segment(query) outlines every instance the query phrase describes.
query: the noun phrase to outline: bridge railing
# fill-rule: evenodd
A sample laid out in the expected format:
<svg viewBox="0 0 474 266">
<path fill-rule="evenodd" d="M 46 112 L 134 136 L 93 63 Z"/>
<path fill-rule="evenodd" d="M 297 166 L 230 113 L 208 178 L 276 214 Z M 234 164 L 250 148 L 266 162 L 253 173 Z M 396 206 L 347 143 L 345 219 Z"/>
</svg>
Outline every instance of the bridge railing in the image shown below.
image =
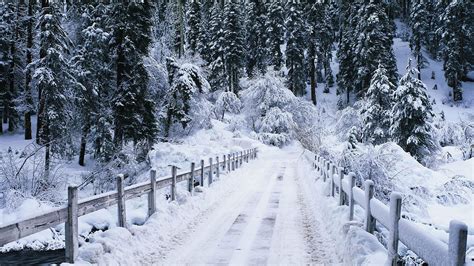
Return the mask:
<svg viewBox="0 0 474 266">
<path fill-rule="evenodd" d="M 338 196 L 339 201 L 339 205 L 349 205 L 349 219 L 353 221 L 354 211 L 354 205 L 357 204 L 365 210 L 364 228 L 368 233 L 373 233 L 377 222 L 387 229 L 389 233 L 387 245 L 388 257 L 388 262 L 392 265 L 396 265 L 399 259 L 398 250 L 398 243 L 401 242 L 430 265 L 465 265 L 468 228 L 466 224 L 460 221 L 452 220 L 449 226 L 449 244 L 443 242 L 434 236 L 421 229 L 413 222 L 401 217 L 401 209 L 402 199 L 401 194 L 395 192 L 391 192 L 389 207 L 374 197 L 374 183 L 370 180 L 364 181 L 364 189 L 355 186 L 356 177 L 354 173 L 344 174 L 343 168 L 338 166 L 333 162 L 315 154 L 313 166 L 318 172 L 325 182 L 329 182 L 332 197 Z"/>
<path fill-rule="evenodd" d="M 147 194 L 148 196 L 148 216 L 151 216 L 156 210 L 156 190 L 170 186 L 170 196 L 171 200 L 175 200 L 176 196 L 176 184 L 180 182 L 187 182 L 187 189 L 192 195 L 194 191 L 194 184 L 197 179 L 200 186 L 203 186 L 206 178 L 209 186 L 211 185 L 215 177 L 219 178 L 221 171 L 233 171 L 238 168 L 245 162 L 249 162 L 257 157 L 258 148 L 252 148 L 244 151 L 232 153 L 223 156 L 220 162 L 218 155 L 213 163 L 213 158 L 209 158 L 209 163 L 206 167 L 204 160 L 200 160 L 200 168 L 195 168 L 195 162 L 191 163 L 190 171 L 178 174 L 176 165 L 171 167 L 171 176 L 162 178 L 157 181 L 155 169 L 150 170 L 150 181 L 139 183 L 124 188 L 124 177 L 121 173 L 117 177 L 117 190 L 108 192 L 78 200 L 78 186 L 68 186 L 68 201 L 67 206 L 60 207 L 30 218 L 5 225 L 0 227 L 0 246 L 55 226 L 65 222 L 65 242 L 66 262 L 73 263 L 77 255 L 78 249 L 78 217 L 109 207 L 113 205 L 117 205 L 118 211 L 118 226 L 123 227 L 127 227 L 125 201 L 134 198 Z"/>
</svg>

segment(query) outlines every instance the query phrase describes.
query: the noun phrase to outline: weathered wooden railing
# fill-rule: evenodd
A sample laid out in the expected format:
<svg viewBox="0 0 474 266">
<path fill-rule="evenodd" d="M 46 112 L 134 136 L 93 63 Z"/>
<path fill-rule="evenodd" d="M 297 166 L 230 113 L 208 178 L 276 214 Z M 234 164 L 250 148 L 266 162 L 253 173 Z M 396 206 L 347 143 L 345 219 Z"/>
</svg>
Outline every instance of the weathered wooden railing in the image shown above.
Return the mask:
<svg viewBox="0 0 474 266">
<path fill-rule="evenodd" d="M 191 163 L 191 171 L 178 174 L 176 165 L 171 167 L 171 176 L 157 180 L 155 170 L 150 170 L 150 181 L 136 184 L 124 188 L 124 175 L 117 175 L 117 190 L 97 195 L 79 200 L 77 186 L 68 186 L 68 202 L 66 206 L 20 221 L 16 222 L 0 227 L 0 246 L 19 239 L 55 226 L 65 222 L 65 234 L 66 262 L 73 263 L 78 251 L 78 217 L 82 216 L 113 205 L 117 204 L 118 212 L 118 226 L 122 227 L 126 227 L 126 212 L 125 201 L 148 193 L 148 215 L 151 216 L 156 210 L 156 190 L 170 186 L 170 196 L 171 200 L 175 200 L 176 196 L 176 184 L 180 182 L 187 181 L 187 189 L 192 195 L 194 190 L 194 183 L 196 178 L 203 187 L 206 174 L 208 186 L 214 181 L 214 175 L 219 178 L 221 170 L 233 171 L 241 166 L 245 162 L 257 158 L 257 148 L 224 155 L 221 162 L 217 156 L 214 164 L 213 159 L 209 157 L 209 165 L 205 166 L 204 160 L 201 160 L 201 167 L 196 169 L 195 162 Z"/>
<path fill-rule="evenodd" d="M 432 235 L 418 228 L 415 223 L 401 217 L 401 210 L 402 198 L 400 194 L 396 192 L 391 193 L 389 207 L 374 197 L 374 183 L 370 180 L 364 181 L 364 190 L 355 186 L 356 177 L 354 173 L 344 174 L 342 167 L 338 167 L 333 162 L 315 154 L 313 165 L 325 182 L 329 181 L 330 184 L 331 196 L 335 197 L 338 192 L 339 196 L 339 205 L 349 205 L 349 219 L 353 220 L 355 203 L 359 205 L 365 210 L 364 228 L 367 232 L 373 233 L 378 222 L 389 231 L 389 238 L 387 243 L 388 257 L 389 264 L 396 265 L 399 259 L 398 250 L 398 243 L 401 242 L 430 265 L 464 265 L 466 256 L 467 236 L 468 228 L 466 224 L 460 221 L 452 220 L 449 226 L 449 243 L 446 244 Z"/>
</svg>

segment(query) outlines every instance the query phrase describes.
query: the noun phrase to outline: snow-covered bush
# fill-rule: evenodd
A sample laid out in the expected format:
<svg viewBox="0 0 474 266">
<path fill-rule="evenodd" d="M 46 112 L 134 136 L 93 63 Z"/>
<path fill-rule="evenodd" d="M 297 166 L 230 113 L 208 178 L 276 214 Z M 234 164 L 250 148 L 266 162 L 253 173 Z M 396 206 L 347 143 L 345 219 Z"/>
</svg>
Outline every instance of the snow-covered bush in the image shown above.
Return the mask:
<svg viewBox="0 0 474 266">
<path fill-rule="evenodd" d="M 224 120 L 225 113 L 227 112 L 236 114 L 240 112 L 242 105 L 240 100 L 235 93 L 229 91 L 225 91 L 221 93 L 220 93 L 215 104 L 215 110 L 216 118 L 220 120 Z"/>
<path fill-rule="evenodd" d="M 60 198 L 59 191 L 63 191 L 64 182 L 59 177 L 58 168 L 56 168 L 47 175 L 44 168 L 44 148 L 31 143 L 21 152 L 9 149 L 6 153 L 0 153 L 0 191 L 1 197 L 0 208 L 7 207 L 7 209 L 14 209 L 26 199 L 31 198 L 35 198 L 41 201 L 59 202 Z"/>
<path fill-rule="evenodd" d="M 302 98 L 295 98 L 289 105 L 287 109 L 293 116 L 293 120 L 297 126 L 294 129 L 294 137 L 307 149 L 313 151 L 319 151 L 321 144 L 321 137 L 326 128 L 324 122 L 322 118 L 322 108 L 318 109 L 310 102 Z"/>
<path fill-rule="evenodd" d="M 389 153 L 388 154 L 384 152 L 384 145 L 374 146 L 370 144 L 366 145 L 358 145 L 357 138 L 354 132 L 352 132 L 349 137 L 348 146 L 343 152 L 339 160 L 339 164 L 345 168 L 346 172 L 354 172 L 356 176 L 356 183 L 358 186 L 362 186 L 365 180 L 370 180 L 374 181 L 375 189 L 375 196 L 385 202 L 389 202 L 389 195 L 393 188 L 393 185 L 390 179 L 390 171 L 393 159 L 395 158 Z"/>
<path fill-rule="evenodd" d="M 295 126 L 292 114 L 288 112 L 282 110 L 278 107 L 272 107 L 266 114 L 262 119 L 261 124 L 259 139 L 264 143 L 280 147 L 285 145 L 291 141 L 291 134 L 292 130 Z"/>
<path fill-rule="evenodd" d="M 337 121 L 335 125 L 335 129 L 338 134 L 339 139 L 343 141 L 345 141 L 348 134 L 352 127 L 361 128 L 362 128 L 362 119 L 359 110 L 355 108 L 349 106 L 337 112 Z"/>
<path fill-rule="evenodd" d="M 260 140 L 268 144 L 279 146 L 284 145 L 290 141 L 292 136 L 295 125 L 292 114 L 289 111 L 291 104 L 297 98 L 285 86 L 283 78 L 273 71 L 269 71 L 264 75 L 256 78 L 243 85 L 248 87 L 241 93 L 245 108 L 247 120 L 253 130 L 257 132 Z"/>
<path fill-rule="evenodd" d="M 169 57 L 167 64 L 169 78 L 171 86 L 166 95 L 162 113 L 162 118 L 164 126 L 164 137 L 176 136 L 190 133 L 202 128 L 208 128 L 211 126 L 210 121 L 212 110 L 212 104 L 206 99 L 205 95 L 209 90 L 210 86 L 203 73 L 201 67 L 197 64 L 191 63 L 186 61 L 182 62 L 178 62 Z"/>
</svg>

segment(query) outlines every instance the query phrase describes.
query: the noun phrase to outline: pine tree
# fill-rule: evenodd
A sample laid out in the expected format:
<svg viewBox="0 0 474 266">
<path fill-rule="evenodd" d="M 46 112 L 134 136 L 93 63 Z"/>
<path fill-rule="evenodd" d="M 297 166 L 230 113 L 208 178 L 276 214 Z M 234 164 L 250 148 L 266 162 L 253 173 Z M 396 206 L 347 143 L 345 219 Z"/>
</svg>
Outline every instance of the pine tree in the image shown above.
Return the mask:
<svg viewBox="0 0 474 266">
<path fill-rule="evenodd" d="M 142 3 L 131 2 L 127 4 L 120 3 L 114 5 L 114 9 L 109 24 L 113 30 L 113 43 L 115 48 L 116 86 L 112 101 L 113 102 L 114 132 L 114 142 L 118 150 L 122 147 L 124 141 L 133 141 L 134 143 L 145 142 L 144 149 L 150 148 L 156 133 L 156 122 L 154 116 L 154 104 L 151 98 L 148 89 L 148 82 L 149 78 L 143 62 L 144 57 L 148 55 L 149 47 L 151 43 L 151 37 L 152 15 L 153 7 L 147 0 Z"/>
<path fill-rule="evenodd" d="M 416 1 L 412 2 L 410 13 L 410 25 L 412 32 L 410 40 L 410 45 L 414 55 L 416 59 L 418 72 L 418 79 L 421 79 L 421 70 L 423 67 L 426 60 L 423 55 L 421 50 L 423 41 L 425 40 L 428 33 L 430 20 L 429 20 L 428 7 L 424 0 L 420 1 Z"/>
<path fill-rule="evenodd" d="M 363 139 L 370 142 L 375 145 L 381 144 L 385 142 L 389 139 L 389 133 L 391 113 L 391 108 L 393 103 L 392 96 L 396 88 L 396 86 L 390 82 L 387 76 L 385 68 L 380 64 L 378 69 L 375 71 L 371 81 L 370 86 L 365 96 L 365 102 L 361 109 L 361 113 L 363 122 L 362 135 Z"/>
<path fill-rule="evenodd" d="M 426 156 L 437 150 L 437 146 L 432 137 L 432 127 L 428 121 L 433 117 L 432 108 L 426 90 L 426 86 L 420 80 L 415 77 L 417 70 L 411 67 L 410 61 L 407 68 L 407 73 L 401 78 L 398 87 L 394 94 L 394 105 L 391 112 L 392 117 L 390 131 L 392 137 L 403 149 L 411 154 L 418 161 L 423 162 Z"/>
<path fill-rule="evenodd" d="M 68 151 L 70 144 L 70 134 L 68 134 L 68 122 L 72 116 L 69 106 L 72 95 L 71 90 L 76 84 L 73 74 L 70 69 L 67 57 L 72 44 L 67 35 L 61 27 L 59 9 L 53 4 L 50 5 L 48 1 L 43 1 L 41 13 L 38 20 L 41 32 L 39 37 L 40 45 L 40 55 L 39 59 L 32 63 L 35 68 L 33 77 L 39 96 L 39 101 L 37 123 L 38 127 L 37 134 L 37 143 L 41 145 L 45 146 L 45 171 L 48 175 L 50 167 L 50 152 L 63 154 Z"/>
<path fill-rule="evenodd" d="M 233 92 L 237 94 L 239 90 L 239 81 L 244 63 L 244 48 L 243 31 L 239 11 L 239 6 L 231 0 L 225 3 L 224 35 L 223 44 L 223 53 L 225 56 L 225 64 L 226 74 L 228 79 L 229 91 Z"/>
<path fill-rule="evenodd" d="M 190 5 L 190 7 L 188 13 L 188 18 L 187 22 L 188 26 L 187 30 L 187 37 L 188 47 L 191 52 L 195 54 L 198 49 L 198 44 L 200 36 L 200 30 L 201 12 L 200 8 L 201 4 L 197 0 L 193 0 Z"/>
<path fill-rule="evenodd" d="M 303 34 L 304 24 L 302 17 L 301 7 L 297 3 L 289 2 L 287 7 L 288 13 L 288 17 L 286 22 L 287 34 L 286 65 L 288 72 L 288 87 L 295 95 L 300 96 L 304 95 L 305 91 L 305 86 L 304 53 L 304 43 L 305 39 Z"/>
<path fill-rule="evenodd" d="M 194 65 L 187 63 L 179 64 L 173 58 L 168 58 L 167 63 L 167 67 L 170 78 L 171 86 L 165 98 L 165 103 L 163 108 L 165 114 L 163 118 L 164 122 L 164 137 L 166 138 L 170 137 L 172 125 L 179 124 L 181 128 L 180 132 L 187 128 L 193 120 L 192 113 L 196 111 L 192 107 L 194 99 L 200 94 L 207 92 L 209 87 L 209 84 L 202 74 L 200 68 Z"/>
<path fill-rule="evenodd" d="M 209 55 L 209 68 L 210 72 L 209 79 L 212 90 L 228 89 L 224 61 L 224 37 L 225 39 L 222 19 L 223 21 L 223 16 L 222 11 L 218 4 L 215 4 L 211 9 L 210 14 L 209 29 L 208 33 L 209 37 L 209 45 L 207 48 Z"/>
<path fill-rule="evenodd" d="M 281 1 L 270 1 L 268 16 L 268 20 L 266 21 L 267 37 L 267 46 L 269 51 L 270 63 L 278 70 L 282 67 L 283 61 L 283 55 L 280 46 L 284 44 L 284 35 L 285 29 L 283 11 Z"/>
<path fill-rule="evenodd" d="M 252 77 L 255 71 L 259 70 L 258 71 L 265 74 L 267 63 L 267 56 L 266 41 L 267 39 L 265 27 L 265 23 L 267 20 L 265 6 L 263 2 L 256 0 L 258 1 L 251 1 L 246 5 L 247 13 L 247 18 L 246 23 L 247 29 L 246 34 L 247 48 L 247 52 L 246 69 L 248 77 Z"/>
<path fill-rule="evenodd" d="M 31 116 L 34 109 L 34 105 L 31 80 L 32 80 L 32 73 L 30 68 L 26 67 L 25 73 L 24 98 L 24 117 L 25 139 L 27 140 L 32 139 L 32 135 Z M 26 60 L 25 65 L 28 66 L 33 60 L 34 33 L 33 31 L 35 22 L 34 19 L 34 15 L 36 7 L 36 0 L 28 0 L 27 12 L 27 16 L 25 20 L 26 32 Z"/>
<path fill-rule="evenodd" d="M 393 41 L 393 25 L 387 15 L 382 1 L 371 1 L 368 3 L 364 3 L 359 11 L 358 18 L 358 23 L 355 29 L 356 36 L 355 59 L 354 66 L 357 70 L 357 74 L 356 78 L 353 82 L 358 96 L 363 97 L 369 87 L 371 78 L 373 73 L 378 67 L 380 61 L 387 70 L 387 76 L 394 85 L 397 81 L 397 72 L 396 61 L 394 56 L 392 47 Z"/>
<path fill-rule="evenodd" d="M 346 93 L 346 104 L 349 104 L 351 92 L 355 89 L 353 83 L 357 75 L 357 69 L 354 67 L 355 63 L 355 45 L 354 41 L 356 37 L 355 29 L 359 20 L 358 13 L 357 11 L 360 9 L 360 2 L 351 3 L 348 1 L 343 1 L 340 7 L 341 18 L 340 33 L 339 50 L 338 48 L 337 56 L 339 60 L 339 72 L 337 75 L 337 79 L 338 89 L 337 94 L 342 95 L 338 104 L 340 109 L 343 107 L 342 93 Z"/>
<path fill-rule="evenodd" d="M 22 96 L 24 81 L 24 75 L 23 71 L 24 67 L 24 44 L 23 39 L 24 35 L 23 26 L 23 20 L 25 16 L 25 8 L 24 1 L 20 1 L 16 3 L 6 3 L 3 11 L 1 24 L 3 24 L 4 31 L 1 38 L 2 45 L 5 53 L 3 63 L 5 64 L 3 67 L 6 85 L 2 90 L 4 90 L 2 94 L 3 102 L 3 123 L 8 123 L 8 131 L 11 132 L 15 131 L 20 125 L 20 113 L 23 108 Z"/>
<path fill-rule="evenodd" d="M 449 86 L 453 88 L 453 101 L 461 101 L 463 97 L 462 94 L 461 81 L 465 79 L 467 74 L 471 69 L 471 63 L 468 59 L 472 59 L 473 47 L 474 42 L 472 37 L 473 21 L 474 20 L 472 12 L 473 8 L 473 4 L 469 1 L 452 1 L 446 8 L 442 17 L 444 26 L 441 29 L 442 34 L 441 34 L 444 46 L 443 51 L 445 77 Z"/>
<path fill-rule="evenodd" d="M 76 66 L 77 76 L 78 81 L 83 85 L 83 89 L 78 91 L 76 97 L 78 106 L 80 111 L 81 137 L 81 142 L 79 156 L 79 164 L 84 166 L 87 141 L 91 139 L 94 146 L 94 156 L 100 161 L 110 161 L 113 150 L 112 135 L 110 129 L 114 119 L 111 115 L 112 108 L 110 105 L 114 88 L 113 80 L 115 75 L 110 67 L 113 63 L 109 49 L 109 44 L 111 40 L 111 34 L 106 31 L 106 26 L 105 22 L 109 11 L 106 5 L 99 4 L 87 6 L 82 14 L 83 20 L 81 35 L 82 43 L 77 55 L 73 58 Z"/>
</svg>

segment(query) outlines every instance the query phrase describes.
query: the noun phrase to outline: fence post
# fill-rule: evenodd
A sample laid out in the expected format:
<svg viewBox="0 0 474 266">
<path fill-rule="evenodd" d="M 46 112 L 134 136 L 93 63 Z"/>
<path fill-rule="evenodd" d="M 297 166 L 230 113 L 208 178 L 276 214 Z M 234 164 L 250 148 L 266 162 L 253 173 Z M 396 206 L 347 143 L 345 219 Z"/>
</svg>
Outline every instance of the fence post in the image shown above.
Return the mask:
<svg viewBox="0 0 474 266">
<path fill-rule="evenodd" d="M 208 181 L 208 186 L 210 186 L 212 184 L 213 180 L 213 162 L 212 158 L 209 158 L 209 166 Z"/>
<path fill-rule="evenodd" d="M 335 195 L 335 185 L 334 178 L 336 171 L 336 165 L 332 164 L 331 164 L 332 166 L 330 179 L 331 189 L 331 196 L 334 197 Z"/>
<path fill-rule="evenodd" d="M 232 171 L 236 170 L 235 169 L 235 153 L 232 153 L 232 164 L 231 162 L 232 166 L 230 167 L 232 167 Z"/>
<path fill-rule="evenodd" d="M 243 163 L 243 153 L 241 150 L 240 155 L 240 167 Z"/>
<path fill-rule="evenodd" d="M 191 164 L 191 172 L 190 176 L 188 180 L 188 191 L 191 195 L 192 197 L 194 190 L 194 176 L 195 168 L 195 164 L 193 161 Z"/>
<path fill-rule="evenodd" d="M 342 206 L 344 203 L 344 192 L 342 187 L 344 174 L 343 172 L 343 168 L 341 167 L 338 168 L 339 174 L 339 206 Z"/>
<path fill-rule="evenodd" d="M 224 153 L 223 158 L 223 166 L 222 170 L 225 171 L 226 169 L 226 156 Z"/>
<path fill-rule="evenodd" d="M 148 194 L 148 215 L 149 217 L 153 215 L 156 211 L 156 171 L 157 170 L 153 169 L 150 172 L 150 180 L 151 190 Z"/>
<path fill-rule="evenodd" d="M 366 231 L 372 234 L 374 232 L 376 221 L 371 214 L 370 200 L 373 198 L 374 194 L 374 182 L 371 180 L 367 180 L 364 182 L 365 190 L 365 208 L 366 212 L 365 223 L 365 227 Z"/>
<path fill-rule="evenodd" d="M 216 156 L 216 178 L 219 179 L 220 177 L 220 167 L 219 156 Z"/>
<path fill-rule="evenodd" d="M 78 197 L 77 186 L 68 186 L 68 195 L 67 216 L 67 220 L 65 224 L 65 255 L 67 263 L 74 263 L 76 257 L 78 253 Z"/>
<path fill-rule="evenodd" d="M 227 171 L 230 172 L 231 170 L 231 156 L 232 155 L 228 154 L 227 159 Z"/>
<path fill-rule="evenodd" d="M 118 210 L 118 226 L 121 227 L 126 227 L 126 210 L 125 203 L 124 190 L 124 186 L 123 182 L 124 180 L 124 175 L 120 173 L 117 177 L 117 181 L 118 203 L 117 202 Z"/>
<path fill-rule="evenodd" d="M 200 186 L 204 186 L 204 160 L 201 160 L 201 164 L 200 179 Z"/>
<path fill-rule="evenodd" d="M 392 192 L 390 199 L 390 220 L 389 237 L 387 245 L 388 253 L 388 262 L 392 265 L 397 265 L 398 257 L 398 252 L 399 230 L 399 222 L 401 215 L 401 208 L 402 198 L 400 194 L 396 192 Z"/>
<path fill-rule="evenodd" d="M 257 152 L 257 148 L 254 148 L 255 152 L 255 160 L 258 156 L 257 155 L 258 150 Z"/>
<path fill-rule="evenodd" d="M 350 184 L 349 189 L 350 187 L 349 194 L 349 220 L 351 221 L 353 220 L 354 212 L 354 204 L 353 189 L 355 185 L 355 181 L 356 177 L 354 173 L 352 172 L 348 174 Z"/>
<path fill-rule="evenodd" d="M 325 160 L 323 175 L 323 181 L 326 182 L 326 179 L 329 167 L 329 161 L 327 160 Z"/>
<path fill-rule="evenodd" d="M 448 254 L 449 260 L 447 265 L 458 266 L 465 265 L 465 259 L 467 243 L 467 236 L 468 228 L 466 224 L 462 222 L 455 220 L 451 220 L 449 227 L 449 235 Z"/>
<path fill-rule="evenodd" d="M 176 183 L 177 171 L 177 167 L 173 165 L 171 171 L 172 169 L 172 178 L 171 191 L 171 199 L 173 202 L 176 198 Z"/>
</svg>

